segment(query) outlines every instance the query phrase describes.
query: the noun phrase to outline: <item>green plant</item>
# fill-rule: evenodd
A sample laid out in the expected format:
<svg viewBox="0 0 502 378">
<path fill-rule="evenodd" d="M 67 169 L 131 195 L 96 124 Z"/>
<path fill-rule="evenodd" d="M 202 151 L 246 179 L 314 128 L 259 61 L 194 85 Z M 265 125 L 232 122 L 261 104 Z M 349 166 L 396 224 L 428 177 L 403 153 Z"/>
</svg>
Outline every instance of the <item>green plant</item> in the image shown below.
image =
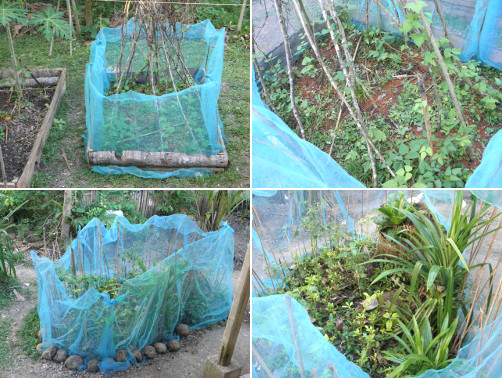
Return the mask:
<svg viewBox="0 0 502 378">
<path fill-rule="evenodd" d="M 16 277 L 15 262 L 14 245 L 12 239 L 8 233 L 8 230 L 13 228 L 16 226 L 11 223 L 13 214 L 21 208 L 27 202 L 25 202 L 10 211 L 7 215 L 3 216 L 0 220 L 0 284 L 5 283 L 11 276 Z"/>
<path fill-rule="evenodd" d="M 54 37 L 59 37 L 68 40 L 72 39 L 72 32 L 73 30 L 71 26 L 67 21 L 63 19 L 63 13 L 54 9 L 53 7 L 49 6 L 40 12 L 32 15 L 30 22 L 30 24 L 36 26 L 37 31 L 41 33 L 46 40 L 50 41 Z"/>
<path fill-rule="evenodd" d="M 374 223 L 378 226 L 380 230 L 394 227 L 399 226 L 408 218 L 401 210 L 414 211 L 414 206 L 409 202 L 405 199 L 405 193 L 403 192 L 401 193 L 395 193 L 391 194 L 385 204 L 377 209 L 381 214 L 373 219 Z"/>
<path fill-rule="evenodd" d="M 410 279 L 409 298 L 411 299 L 421 285 L 438 300 L 437 327 L 441 327 L 445 318 L 449 319 L 450 325 L 456 315 L 456 311 L 460 308 L 465 309 L 460 297 L 460 291 L 466 275 L 473 269 L 484 265 L 480 264 L 469 266 L 462 254 L 473 243 L 498 230 L 499 226 L 487 231 L 486 227 L 492 223 L 501 213 L 490 217 L 491 205 L 484 204 L 480 210 L 476 212 L 477 201 L 475 196 L 463 211 L 463 193 L 456 192 L 450 226 L 447 232 L 434 215 L 429 217 L 419 213 L 412 213 L 406 210 L 398 210 L 411 221 L 415 228 L 406 234 L 406 238 L 386 236 L 388 240 L 398 245 L 402 250 L 400 255 L 396 256 L 386 254 L 382 255 L 396 264 L 394 268 L 386 270 L 373 280 L 373 284 L 389 275 L 397 273 L 405 273 Z M 375 259 L 371 262 L 386 261 L 382 259 Z"/>
<path fill-rule="evenodd" d="M 33 360 L 37 360 L 40 356 L 38 351 L 36 350 L 36 346 L 40 341 L 37 336 L 38 331 L 40 328 L 40 321 L 36 306 L 29 311 L 29 312 L 24 318 L 20 329 L 18 332 L 19 338 L 20 336 L 19 346 L 22 352 L 27 355 Z"/>
<path fill-rule="evenodd" d="M 398 365 L 393 368 L 388 376 L 389 378 L 400 377 L 404 375 L 409 375 L 414 376 L 419 375 L 430 369 L 435 370 L 445 369 L 453 360 L 450 356 L 450 349 L 458 322 L 458 318 L 456 318 L 450 323 L 448 318 L 445 318 L 437 335 L 433 337 L 433 329 L 428 319 L 424 319 L 420 325 L 414 315 L 412 319 L 413 328 L 409 329 L 404 323 L 398 320 L 399 325 L 404 336 L 404 340 L 400 337 L 394 334 L 394 338 L 398 341 L 404 352 L 399 353 L 387 351 L 384 352 L 389 359 Z"/>
<path fill-rule="evenodd" d="M 249 191 L 241 190 L 233 190 L 229 191 L 223 190 L 214 190 L 208 192 L 207 195 L 202 197 L 198 200 L 196 210 L 197 218 L 203 231 L 216 231 L 219 227 L 221 222 L 227 220 L 232 213 L 241 205 L 249 201 Z"/>
</svg>

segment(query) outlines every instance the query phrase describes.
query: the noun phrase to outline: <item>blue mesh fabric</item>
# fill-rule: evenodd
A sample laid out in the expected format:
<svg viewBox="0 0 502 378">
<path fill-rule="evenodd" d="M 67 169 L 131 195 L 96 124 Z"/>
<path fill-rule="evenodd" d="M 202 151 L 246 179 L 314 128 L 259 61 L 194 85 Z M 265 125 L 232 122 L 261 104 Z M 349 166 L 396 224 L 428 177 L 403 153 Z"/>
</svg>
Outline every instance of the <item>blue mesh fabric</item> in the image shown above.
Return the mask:
<svg viewBox="0 0 502 378">
<path fill-rule="evenodd" d="M 149 344 L 174 338 L 174 328 L 179 323 L 186 323 L 192 328 L 206 327 L 227 317 L 231 306 L 233 289 L 232 280 L 234 245 L 233 230 L 223 222 L 219 231 L 203 233 L 189 217 L 182 215 L 173 215 L 168 217 L 154 216 L 143 224 L 132 225 L 123 217 L 117 217 L 109 230 L 96 218 L 84 227 L 60 260 L 54 262 L 46 258 L 40 258 L 33 250 L 31 254 L 38 280 L 38 308 L 44 348 L 55 344 L 68 350 L 69 354 L 80 354 L 87 361 L 94 358 L 101 359 L 100 368 L 102 372 L 109 373 L 127 368 L 131 362 L 137 363 L 130 350 L 140 349 Z M 72 252 L 77 277 L 93 275 L 103 279 L 113 277 L 123 282 L 112 300 L 107 292 L 100 292 L 92 286 L 77 295 L 67 280 L 60 280 L 61 270 L 72 271 Z M 112 362 L 117 350 L 129 350 L 128 361 L 124 363 Z M 135 268 L 139 273 L 137 259 L 142 260 L 146 270 L 132 279 L 123 279 Z"/>
<path fill-rule="evenodd" d="M 360 182 L 351 176 L 327 154 L 312 144 L 300 138 L 276 115 L 264 104 L 260 97 L 255 81 L 253 79 L 252 122 L 252 141 L 253 187 L 264 188 L 365 188 Z"/>
<path fill-rule="evenodd" d="M 150 152 L 171 152 L 176 153 L 214 155 L 222 151 L 223 128 L 218 109 L 218 102 L 221 86 L 225 33 L 224 29 L 216 30 L 209 20 L 193 25 L 177 25 L 178 33 L 183 36 L 182 52 L 187 66 L 197 84 L 178 92 L 156 96 L 143 94 L 132 91 L 120 94 L 108 94 L 109 86 L 117 79 L 121 43 L 121 28 L 103 28 L 91 46 L 90 61 L 86 69 L 85 89 L 86 99 L 87 147 L 93 151 L 113 151 L 119 155 L 126 150 L 136 150 Z M 112 166 L 108 171 L 102 168 L 95 170 L 99 173 L 127 173 L 153 178 L 164 178 L 174 175 L 149 171 L 144 176 L 135 168 L 125 167 L 119 170 Z M 140 73 L 144 67 L 144 58 L 140 52 L 145 41 L 140 38 L 129 72 Z M 124 51 L 121 67 L 125 66 L 131 43 L 131 35 L 137 26 L 132 18 L 126 28 L 128 36 L 124 43 Z M 194 175 L 190 172 L 180 172 L 178 176 Z"/>
<path fill-rule="evenodd" d="M 466 183 L 466 188 L 498 188 L 502 187 L 502 130 L 500 130 L 492 137 L 485 150 L 480 165 L 475 170 Z"/>
</svg>

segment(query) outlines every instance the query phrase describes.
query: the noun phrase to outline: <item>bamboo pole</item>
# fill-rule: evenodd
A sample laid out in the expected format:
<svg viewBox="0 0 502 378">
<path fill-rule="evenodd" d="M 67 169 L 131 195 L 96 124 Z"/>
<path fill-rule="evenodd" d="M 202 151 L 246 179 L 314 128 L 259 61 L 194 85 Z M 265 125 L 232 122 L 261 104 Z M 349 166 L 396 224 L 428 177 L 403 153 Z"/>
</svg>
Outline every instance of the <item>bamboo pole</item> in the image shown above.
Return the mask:
<svg viewBox="0 0 502 378">
<path fill-rule="evenodd" d="M 237 29 L 238 32 L 240 32 L 242 28 L 242 25 L 246 8 L 247 4 L 247 0 L 243 0 L 242 6 L 239 18 Z"/>
</svg>

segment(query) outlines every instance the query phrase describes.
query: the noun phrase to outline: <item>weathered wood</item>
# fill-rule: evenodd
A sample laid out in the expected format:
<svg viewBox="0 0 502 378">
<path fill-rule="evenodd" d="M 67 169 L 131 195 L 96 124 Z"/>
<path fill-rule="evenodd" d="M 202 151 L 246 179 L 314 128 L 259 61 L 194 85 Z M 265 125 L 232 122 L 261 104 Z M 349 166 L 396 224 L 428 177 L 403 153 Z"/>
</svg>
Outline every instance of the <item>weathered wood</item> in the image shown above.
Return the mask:
<svg viewBox="0 0 502 378">
<path fill-rule="evenodd" d="M 59 77 L 61 70 L 60 68 L 54 69 L 44 68 L 46 69 L 37 69 L 29 70 L 34 76 L 38 78 L 45 77 Z M 15 77 L 15 72 L 17 71 L 11 70 L 1 70 L 0 73 L 0 80 L 3 79 L 11 77 Z M 17 74 L 24 74 L 24 72 L 29 72 L 25 70 L 21 70 L 17 72 L 19 73 Z"/>
<path fill-rule="evenodd" d="M 221 344 L 218 362 L 221 366 L 226 366 L 230 365 L 235 346 L 244 315 L 250 296 L 250 248 L 249 245 L 246 254 L 234 296 L 232 305 Z"/>
<path fill-rule="evenodd" d="M 40 84 L 43 87 L 49 87 L 57 85 L 59 78 L 57 77 L 41 77 L 43 78 L 31 79 L 21 80 L 20 83 L 21 87 L 26 88 L 40 88 Z M 11 87 L 15 85 L 15 81 L 13 77 L 13 80 L 0 83 L 0 88 L 2 89 Z M 38 79 L 38 84 L 37 82 Z"/>
<path fill-rule="evenodd" d="M 148 167 L 155 167 L 164 169 L 173 168 L 224 168 L 228 168 L 229 164 L 228 156 L 224 147 L 223 151 L 216 155 L 206 155 L 200 154 L 188 155 L 183 153 L 161 152 L 150 152 L 131 150 L 124 150 L 120 157 L 113 151 L 94 151 L 88 150 L 87 155 L 88 162 L 93 165 L 110 165 L 125 166 Z"/>
<path fill-rule="evenodd" d="M 36 139 L 25 167 L 22 174 L 17 183 L 17 187 L 22 188 L 28 188 L 36 167 L 38 166 L 45 142 L 49 134 L 57 109 L 66 90 L 66 67 L 60 70 L 59 80 L 57 86 L 53 95 L 52 100 Z"/>
</svg>

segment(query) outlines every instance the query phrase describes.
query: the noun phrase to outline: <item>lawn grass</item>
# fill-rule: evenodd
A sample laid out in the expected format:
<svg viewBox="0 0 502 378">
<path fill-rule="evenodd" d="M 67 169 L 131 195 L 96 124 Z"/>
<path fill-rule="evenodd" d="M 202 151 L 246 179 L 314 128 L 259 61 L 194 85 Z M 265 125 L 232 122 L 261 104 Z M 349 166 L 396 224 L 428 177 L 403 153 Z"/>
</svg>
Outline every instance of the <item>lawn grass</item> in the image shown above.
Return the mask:
<svg viewBox="0 0 502 378">
<path fill-rule="evenodd" d="M 48 57 L 49 43 L 40 35 L 25 35 L 14 39 L 14 46 L 20 65 L 33 69 L 67 67 L 67 89 L 56 114 L 56 118 L 43 151 L 41 165 L 35 174 L 31 184 L 34 187 L 88 187 L 93 188 L 108 187 L 236 187 L 245 188 L 249 187 L 249 154 L 250 138 L 249 103 L 250 99 L 249 88 L 249 47 L 241 39 L 230 36 L 225 49 L 222 89 L 219 104 L 220 115 L 222 119 L 226 136 L 228 140 L 227 149 L 231 165 L 227 171 L 202 178 L 143 179 L 132 175 L 102 175 L 91 171 L 85 157 L 85 147 L 81 137 L 86 132 L 85 115 L 84 82 L 86 64 L 89 60 L 90 42 L 81 40 L 73 41 L 73 56 L 69 57 L 69 41 L 55 40 L 53 57 Z M 10 69 L 10 55 L 8 49 L 0 49 L 0 69 Z M 7 47 L 7 38 L 4 30 L 0 35 L 0 44 Z M 69 162 L 70 170 L 65 163 L 62 148 Z"/>
</svg>

